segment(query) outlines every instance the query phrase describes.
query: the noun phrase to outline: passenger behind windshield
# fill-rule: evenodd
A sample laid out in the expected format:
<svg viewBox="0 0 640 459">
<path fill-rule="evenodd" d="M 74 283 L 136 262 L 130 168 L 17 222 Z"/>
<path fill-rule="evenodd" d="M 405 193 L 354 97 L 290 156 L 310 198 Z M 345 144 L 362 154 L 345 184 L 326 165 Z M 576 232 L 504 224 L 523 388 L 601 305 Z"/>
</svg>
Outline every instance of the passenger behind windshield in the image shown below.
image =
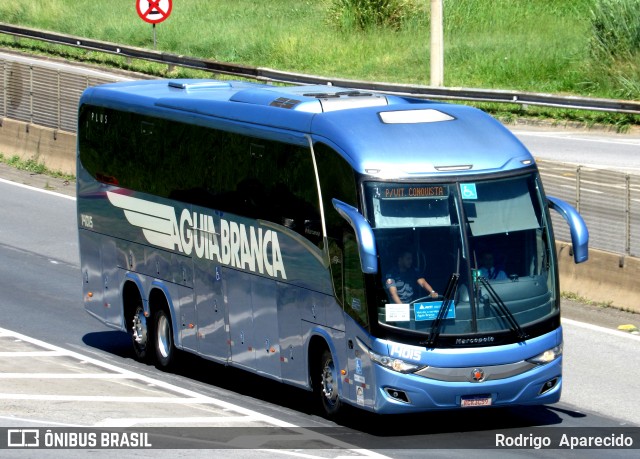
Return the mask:
<svg viewBox="0 0 640 459">
<path fill-rule="evenodd" d="M 409 304 L 414 301 L 425 296 L 430 296 L 437 299 L 438 294 L 425 279 L 423 275 L 419 273 L 417 269 L 413 267 L 413 256 L 410 250 L 402 250 L 398 256 L 395 268 L 385 276 L 385 285 L 390 301 L 397 304 Z"/>
</svg>

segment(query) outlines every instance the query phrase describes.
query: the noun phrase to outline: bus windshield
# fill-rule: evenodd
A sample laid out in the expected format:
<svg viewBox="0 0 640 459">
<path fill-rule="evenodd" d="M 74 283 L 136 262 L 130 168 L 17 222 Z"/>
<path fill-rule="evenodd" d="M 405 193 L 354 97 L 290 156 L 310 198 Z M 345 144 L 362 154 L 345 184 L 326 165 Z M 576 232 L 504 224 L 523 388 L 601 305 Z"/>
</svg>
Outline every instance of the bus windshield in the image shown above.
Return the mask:
<svg viewBox="0 0 640 459">
<path fill-rule="evenodd" d="M 413 183 L 365 182 L 366 215 L 373 227 L 379 258 L 379 269 L 375 300 L 378 322 L 382 329 L 426 337 L 434 333 L 434 320 L 442 344 L 453 341 L 459 345 L 478 343 L 482 345 L 500 344 L 546 333 L 557 326 L 558 307 L 554 292 L 556 277 L 551 261 L 554 256 L 539 181 L 535 173 L 522 176 L 469 182 L 431 183 Z M 448 282 L 453 278 L 457 280 L 446 296 Z"/>
</svg>

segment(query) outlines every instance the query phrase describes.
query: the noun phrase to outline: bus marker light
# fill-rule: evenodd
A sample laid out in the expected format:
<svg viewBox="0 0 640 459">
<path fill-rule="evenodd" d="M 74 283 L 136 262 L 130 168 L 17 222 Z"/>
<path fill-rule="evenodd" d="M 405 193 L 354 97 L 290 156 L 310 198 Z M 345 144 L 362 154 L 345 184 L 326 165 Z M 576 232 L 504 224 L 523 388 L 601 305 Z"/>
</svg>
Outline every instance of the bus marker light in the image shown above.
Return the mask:
<svg viewBox="0 0 640 459">
<path fill-rule="evenodd" d="M 93 293 L 92 292 L 88 292 L 87 296 L 90 298 L 94 297 L 93 296 Z"/>
<path fill-rule="evenodd" d="M 341 375 L 344 376 L 346 376 L 347 372 L 345 369 L 342 369 L 341 371 Z"/>
</svg>

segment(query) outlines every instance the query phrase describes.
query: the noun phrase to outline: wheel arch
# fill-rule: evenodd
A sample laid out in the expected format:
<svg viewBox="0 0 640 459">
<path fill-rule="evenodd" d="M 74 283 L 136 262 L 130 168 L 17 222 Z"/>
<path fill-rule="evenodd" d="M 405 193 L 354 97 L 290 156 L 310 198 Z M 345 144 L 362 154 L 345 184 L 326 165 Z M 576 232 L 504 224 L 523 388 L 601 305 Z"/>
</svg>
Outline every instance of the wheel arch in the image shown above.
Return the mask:
<svg viewBox="0 0 640 459">
<path fill-rule="evenodd" d="M 145 316 L 149 317 L 149 307 L 142 283 L 139 278 L 131 273 L 126 274 L 121 290 L 122 294 L 123 316 L 123 322 L 122 326 L 126 331 L 127 325 L 132 319 L 139 304 L 144 308 Z"/>
<path fill-rule="evenodd" d="M 177 313 L 170 293 L 166 285 L 160 281 L 156 281 L 152 282 L 149 294 L 149 301 L 148 299 L 150 317 L 152 317 L 156 314 L 158 310 L 163 309 L 169 316 L 171 323 L 171 327 L 173 334 L 173 341 L 175 346 L 182 349 L 178 324 Z"/>
<path fill-rule="evenodd" d="M 328 333 L 321 328 L 317 328 L 312 331 L 312 334 L 309 340 L 307 356 L 308 356 L 307 365 L 307 372 L 309 379 L 309 384 L 312 390 L 315 384 L 319 382 L 314 380 L 314 366 L 318 365 L 320 359 L 324 350 L 329 350 L 331 353 L 336 365 L 336 368 L 341 368 L 340 357 L 335 348 L 333 341 Z M 342 381 L 340 377 L 338 386 L 340 395 L 342 393 Z"/>
</svg>

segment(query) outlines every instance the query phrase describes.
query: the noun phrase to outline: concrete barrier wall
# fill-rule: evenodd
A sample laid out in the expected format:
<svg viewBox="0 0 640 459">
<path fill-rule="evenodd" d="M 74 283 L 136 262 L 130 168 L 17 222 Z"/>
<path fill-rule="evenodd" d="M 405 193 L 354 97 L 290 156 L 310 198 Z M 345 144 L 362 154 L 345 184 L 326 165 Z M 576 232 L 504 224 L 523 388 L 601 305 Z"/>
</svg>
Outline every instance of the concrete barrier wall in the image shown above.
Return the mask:
<svg viewBox="0 0 640 459">
<path fill-rule="evenodd" d="M 594 249 L 589 249 L 589 261 L 579 264 L 574 263 L 570 244 L 565 242 L 557 242 L 561 288 L 562 292 L 570 293 L 594 302 L 606 304 L 622 309 L 640 313 L 640 259 Z"/>
<path fill-rule="evenodd" d="M 615 307 L 640 313 L 640 258 L 627 257 L 590 248 L 590 258 L 588 262 L 577 265 L 573 262 L 570 243 L 558 242 L 557 246 L 559 262 L 561 288 L 562 292 L 574 295 L 595 302 L 608 304 Z M 3 119 L 0 128 L 0 152 L 7 158 L 17 155 L 24 160 L 32 159 L 44 164 L 48 169 L 75 175 L 76 135 L 15 121 Z"/>
<path fill-rule="evenodd" d="M 17 155 L 23 160 L 31 159 L 43 164 L 50 170 L 75 175 L 76 169 L 75 163 L 76 137 L 74 133 L 65 132 L 12 120 L 6 118 L 1 120 L 0 127 L 0 151 L 6 159 Z"/>
</svg>

